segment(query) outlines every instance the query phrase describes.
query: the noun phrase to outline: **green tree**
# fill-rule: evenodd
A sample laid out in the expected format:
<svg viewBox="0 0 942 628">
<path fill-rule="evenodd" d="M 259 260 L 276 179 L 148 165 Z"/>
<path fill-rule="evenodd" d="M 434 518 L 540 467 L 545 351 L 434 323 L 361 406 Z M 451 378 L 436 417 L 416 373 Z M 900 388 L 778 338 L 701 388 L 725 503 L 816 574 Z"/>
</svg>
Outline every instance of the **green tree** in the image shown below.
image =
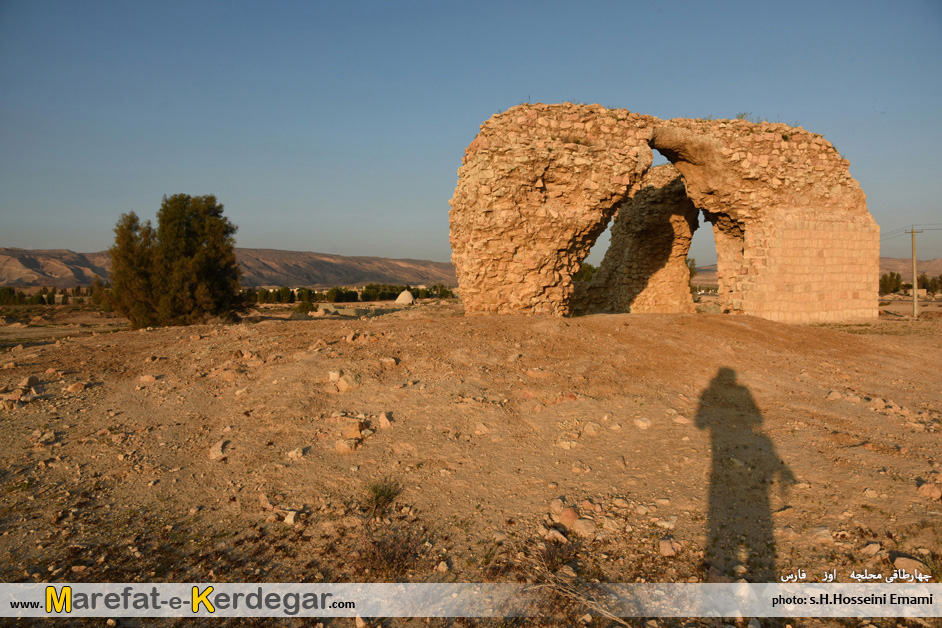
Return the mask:
<svg viewBox="0 0 942 628">
<path fill-rule="evenodd" d="M 130 319 L 133 327 L 186 324 L 205 320 L 213 316 L 228 318 L 245 307 L 239 284 L 240 274 L 234 252 L 235 225 L 222 215 L 223 207 L 212 195 L 193 197 L 182 193 L 163 198 L 156 229 L 148 221 L 142 224 L 134 213 L 123 215 L 115 228 L 116 240 L 111 250 L 113 287 L 111 301 L 116 309 Z"/>
<path fill-rule="evenodd" d="M 585 262 L 580 267 L 580 269 L 573 275 L 572 280 L 579 282 L 590 282 L 598 270 L 598 268 L 592 264 Z"/>
<path fill-rule="evenodd" d="M 121 216 L 114 230 L 116 235 L 114 246 L 109 251 L 112 263 L 110 275 L 112 284 L 110 299 L 112 307 L 130 320 L 133 327 L 140 328 L 159 324 L 158 308 L 159 294 L 155 285 L 157 277 L 154 270 L 155 252 L 155 233 L 149 221 L 142 224 L 135 213 L 133 212 Z M 101 287 L 97 277 L 93 283 L 93 288 Z M 95 297 L 95 289 L 92 300 L 94 304 L 98 301 Z"/>
<path fill-rule="evenodd" d="M 902 278 L 900 273 L 889 272 L 882 275 L 879 282 L 879 290 L 880 294 L 887 294 L 899 292 L 903 286 Z"/>
</svg>

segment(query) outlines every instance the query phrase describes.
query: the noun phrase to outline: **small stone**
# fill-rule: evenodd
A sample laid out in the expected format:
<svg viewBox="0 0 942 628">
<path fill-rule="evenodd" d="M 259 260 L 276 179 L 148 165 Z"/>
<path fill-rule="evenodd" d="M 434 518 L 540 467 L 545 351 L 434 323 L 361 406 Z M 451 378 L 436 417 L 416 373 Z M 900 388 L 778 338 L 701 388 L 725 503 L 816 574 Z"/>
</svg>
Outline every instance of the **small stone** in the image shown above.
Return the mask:
<svg viewBox="0 0 942 628">
<path fill-rule="evenodd" d="M 644 430 L 648 429 L 651 425 L 651 420 L 647 418 L 642 417 L 634 419 L 635 425 L 640 429 Z"/>
<path fill-rule="evenodd" d="M 587 422 L 583 429 L 583 434 L 590 436 L 595 436 L 601 433 L 602 429 L 601 424 L 594 422 Z"/>
<path fill-rule="evenodd" d="M 659 541 L 659 555 L 667 557 L 674 557 L 681 548 L 681 545 L 671 537 L 665 537 Z"/>
<path fill-rule="evenodd" d="M 843 396 L 840 392 L 832 390 L 833 391 L 830 391 L 826 397 L 826 399 L 831 400 L 839 400 L 843 398 Z"/>
<path fill-rule="evenodd" d="M 560 498 L 556 498 L 550 502 L 549 507 L 551 513 L 558 515 L 560 515 L 565 507 L 565 501 Z"/>
<path fill-rule="evenodd" d="M 594 520 L 586 518 L 580 518 L 573 523 L 571 527 L 572 532 L 580 536 L 587 537 L 595 534 L 598 526 Z"/>
<path fill-rule="evenodd" d="M 871 542 L 861 549 L 859 553 L 865 556 L 873 556 L 880 552 L 882 548 L 881 544 L 876 542 Z"/>
<path fill-rule="evenodd" d="M 916 572 L 925 575 L 930 575 L 931 573 L 927 566 L 922 562 L 909 557 L 899 556 L 893 560 L 893 565 L 896 570 L 904 570 L 910 574 L 916 575 Z"/>
<path fill-rule="evenodd" d="M 509 539 L 508 533 L 502 531 L 496 531 L 493 535 L 494 542 L 501 543 Z"/>
<path fill-rule="evenodd" d="M 383 357 L 379 359 L 380 365 L 385 369 L 390 369 L 396 367 L 398 364 L 398 359 L 394 357 Z"/>
<path fill-rule="evenodd" d="M 355 624 L 356 628 L 368 628 L 368 623 L 362 618 L 358 615 L 355 618 Z"/>
<path fill-rule="evenodd" d="M 627 468 L 626 460 L 625 460 L 624 456 L 620 455 L 615 458 L 615 467 L 623 470 Z"/>
<path fill-rule="evenodd" d="M 148 374 L 144 375 L 141 375 L 139 379 L 140 383 L 147 383 L 156 381 L 156 376 Z"/>
<path fill-rule="evenodd" d="M 297 449 L 290 451 L 287 455 L 289 459 L 297 460 L 302 458 L 304 456 L 304 452 L 303 448 L 297 448 Z"/>
<path fill-rule="evenodd" d="M 220 440 L 211 447 L 209 453 L 209 459 L 216 461 L 220 461 L 226 459 L 227 455 L 224 451 L 229 442 L 230 441 L 224 440 Z"/>
<path fill-rule="evenodd" d="M 942 499 L 942 489 L 936 484 L 927 482 L 920 485 L 917 490 L 919 494 L 932 500 L 937 500 Z"/>
<path fill-rule="evenodd" d="M 330 382 L 336 382 L 340 379 L 344 372 L 338 370 L 328 371 L 328 377 Z"/>
<path fill-rule="evenodd" d="M 615 507 L 622 508 L 629 508 L 629 503 L 625 499 L 621 498 L 615 498 L 612 503 Z"/>
<path fill-rule="evenodd" d="M 367 429 L 367 424 L 359 419 L 349 419 L 341 426 L 341 436 L 346 439 L 357 439 L 361 438 L 363 430 Z"/>
<path fill-rule="evenodd" d="M 298 511 L 287 511 L 284 521 L 287 525 L 294 526 L 297 521 Z"/>
<path fill-rule="evenodd" d="M 28 389 L 38 385 L 40 382 L 39 378 L 34 375 L 31 375 L 20 382 L 18 386 L 22 388 Z"/>
<path fill-rule="evenodd" d="M 340 392 L 348 392 L 355 389 L 359 386 L 360 381 L 359 377 L 349 374 L 344 374 L 337 382 L 337 387 Z"/>
<path fill-rule="evenodd" d="M 482 423 L 478 423 L 475 428 L 475 435 L 484 435 L 488 433 L 489 429 L 486 424 Z"/>
<path fill-rule="evenodd" d="M 13 369 L 17 367 L 17 366 L 16 362 L 12 361 L 3 364 L 3 368 L 4 370 Z"/>
<path fill-rule="evenodd" d="M 574 507 L 570 506 L 568 507 L 564 507 L 559 513 L 559 517 L 560 523 L 568 529 L 579 519 L 579 511 Z"/>
<path fill-rule="evenodd" d="M 672 420 L 676 423 L 678 424 L 682 424 L 686 425 L 691 423 L 690 419 L 681 415 L 675 415 Z"/>
<path fill-rule="evenodd" d="M 547 540 L 556 542 L 562 544 L 566 544 L 569 542 L 567 538 L 560 531 L 555 528 L 552 528 L 546 532 L 544 538 Z"/>
<path fill-rule="evenodd" d="M 448 573 L 450 569 L 448 564 L 447 562 L 443 560 L 437 565 L 436 570 L 440 573 Z"/>
<path fill-rule="evenodd" d="M 388 429 L 392 427 L 392 422 L 389 417 L 388 413 L 384 412 L 379 415 L 378 420 L 379 425 L 380 429 Z"/>
<path fill-rule="evenodd" d="M 351 453 L 356 450 L 359 444 L 357 440 L 353 439 L 341 439 L 336 441 L 334 449 L 338 453 Z"/>
<path fill-rule="evenodd" d="M 84 391 L 86 387 L 86 384 L 82 382 L 76 382 L 67 387 L 67 391 L 72 393 L 76 393 Z"/>
</svg>

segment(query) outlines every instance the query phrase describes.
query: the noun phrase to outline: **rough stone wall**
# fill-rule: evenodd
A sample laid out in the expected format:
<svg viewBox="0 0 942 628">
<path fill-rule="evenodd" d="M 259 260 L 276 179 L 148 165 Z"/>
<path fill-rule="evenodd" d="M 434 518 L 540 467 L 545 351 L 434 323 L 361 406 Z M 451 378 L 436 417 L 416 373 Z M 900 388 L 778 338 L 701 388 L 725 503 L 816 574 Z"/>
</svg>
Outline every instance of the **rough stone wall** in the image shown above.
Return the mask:
<svg viewBox="0 0 942 628">
<path fill-rule="evenodd" d="M 689 271 L 686 262 L 693 232 L 697 228 L 699 211 L 688 198 L 679 172 L 671 164 L 651 168 L 643 178 L 639 192 L 619 206 L 611 229 L 611 243 L 595 277 L 583 292 L 579 290 L 573 298 L 574 313 L 621 312 L 648 313 L 696 312 L 689 286 Z"/>
<path fill-rule="evenodd" d="M 572 277 L 615 211 L 616 205 L 636 187 L 653 159 L 647 143 L 651 130 L 648 118 L 622 110 L 608 110 L 600 106 L 558 105 L 519 106 L 490 118 L 465 153 L 450 214 L 453 259 L 466 312 L 512 312 L 569 314 Z"/>
<path fill-rule="evenodd" d="M 781 124 L 757 124 L 742 120 L 666 120 L 593 105 L 539 105 L 521 105 L 489 119 L 466 151 L 450 213 L 453 255 L 466 312 L 513 312 L 568 314 L 584 305 L 574 302 L 571 278 L 621 202 L 641 190 L 641 178 L 651 165 L 651 147 L 665 155 L 682 175 L 687 196 L 713 226 L 717 244 L 720 297 L 724 311 L 792 321 L 834 320 L 877 317 L 879 229 L 866 209 L 865 196 L 847 170 L 849 163 L 821 136 Z M 609 305 L 618 304 L 622 311 L 664 307 L 678 295 L 665 296 L 667 283 L 655 280 L 650 300 L 627 278 L 615 278 L 613 269 L 606 280 L 623 295 L 609 295 Z M 615 250 L 611 267 L 638 268 L 638 263 Z M 686 311 L 687 304 L 678 302 L 674 311 Z M 601 301 L 590 289 L 590 304 Z M 632 290 L 637 296 L 626 304 Z"/>
</svg>

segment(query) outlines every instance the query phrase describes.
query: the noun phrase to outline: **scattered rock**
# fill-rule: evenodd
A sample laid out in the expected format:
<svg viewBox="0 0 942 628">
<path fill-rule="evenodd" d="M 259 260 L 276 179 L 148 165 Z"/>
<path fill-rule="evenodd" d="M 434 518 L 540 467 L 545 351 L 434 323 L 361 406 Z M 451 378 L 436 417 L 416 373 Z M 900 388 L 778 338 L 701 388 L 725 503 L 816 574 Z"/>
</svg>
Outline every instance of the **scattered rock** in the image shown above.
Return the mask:
<svg viewBox="0 0 942 628">
<path fill-rule="evenodd" d="M 649 428 L 652 423 L 650 419 L 642 417 L 634 419 L 635 425 L 640 429 L 645 430 Z"/>
<path fill-rule="evenodd" d="M 216 461 L 220 461 L 225 459 L 228 457 L 225 451 L 226 446 L 230 443 L 226 440 L 220 440 L 211 447 L 209 453 L 209 459 Z"/>
<path fill-rule="evenodd" d="M 155 382 L 157 378 L 156 376 L 148 374 L 144 375 L 141 375 L 139 379 L 140 382 L 143 383 Z"/>
<path fill-rule="evenodd" d="M 333 370 L 328 372 L 328 377 L 329 381 L 334 383 L 338 382 L 343 374 L 343 372 L 339 370 Z"/>
<path fill-rule="evenodd" d="M 827 394 L 826 399 L 831 400 L 839 400 L 843 398 L 843 396 L 840 392 L 832 390 Z"/>
<path fill-rule="evenodd" d="M 384 412 L 378 416 L 378 422 L 380 429 L 388 429 L 392 427 L 392 422 L 389 417 L 388 413 Z"/>
<path fill-rule="evenodd" d="M 942 490 L 937 484 L 926 482 L 920 485 L 917 490 L 919 494 L 932 500 L 937 500 L 942 499 Z"/>
<path fill-rule="evenodd" d="M 659 541 L 659 555 L 666 557 L 674 557 L 681 549 L 681 544 L 671 537 L 667 536 Z"/>
<path fill-rule="evenodd" d="M 447 573 L 451 570 L 448 564 L 445 560 L 439 562 L 435 570 L 440 573 Z"/>
<path fill-rule="evenodd" d="M 560 523 L 568 529 L 579 519 L 579 511 L 574 507 L 570 506 L 568 507 L 564 507 L 559 513 L 559 517 Z"/>
<path fill-rule="evenodd" d="M 562 544 L 566 544 L 569 542 L 565 535 L 564 535 L 558 530 L 554 528 L 548 530 L 544 536 L 545 540 L 553 541 Z"/>
<path fill-rule="evenodd" d="M 393 368 L 397 366 L 399 361 L 396 357 L 383 357 L 379 359 L 380 366 L 385 369 L 389 369 Z"/>
<path fill-rule="evenodd" d="M 363 431 L 367 428 L 367 424 L 365 422 L 358 419 L 348 419 L 341 427 L 341 436 L 345 439 L 360 439 Z"/>
<path fill-rule="evenodd" d="M 594 520 L 586 518 L 580 518 L 575 521 L 570 528 L 572 532 L 580 536 L 587 537 L 595 534 L 598 526 Z"/>
<path fill-rule="evenodd" d="M 475 435 L 486 435 L 489 431 L 487 425 L 482 422 L 477 424 L 475 428 Z"/>
<path fill-rule="evenodd" d="M 345 374 L 338 379 L 337 383 L 337 387 L 340 392 L 347 392 L 356 389 L 360 383 L 360 377 L 349 374 Z"/>
<path fill-rule="evenodd" d="M 287 511 L 285 517 L 284 522 L 288 525 L 293 526 L 297 523 L 298 511 Z"/>
<path fill-rule="evenodd" d="M 334 449 L 338 453 L 351 453 L 355 451 L 359 445 L 358 441 L 354 439 L 340 439 L 336 441 Z"/>
<path fill-rule="evenodd" d="M 31 375 L 20 382 L 18 386 L 22 388 L 28 389 L 38 385 L 40 382 L 39 378 L 34 375 Z"/>
<path fill-rule="evenodd" d="M 304 454 L 304 448 L 298 448 L 288 452 L 287 456 L 289 459 L 296 460 L 303 458 Z"/>
<path fill-rule="evenodd" d="M 602 428 L 600 424 L 595 422 L 587 422 L 583 429 L 583 434 L 591 436 L 595 436 L 602 432 Z"/>
<path fill-rule="evenodd" d="M 895 569 L 902 570 L 914 575 L 917 571 L 921 574 L 930 575 L 931 573 L 927 566 L 923 563 L 915 559 L 903 556 L 898 556 L 893 561 L 893 565 Z"/>
<path fill-rule="evenodd" d="M 17 367 L 17 363 L 15 361 L 11 361 L 3 364 L 3 368 L 4 370 L 13 369 Z"/>
<path fill-rule="evenodd" d="M 67 391 L 72 393 L 76 393 L 84 391 L 86 387 L 86 384 L 82 382 L 76 382 L 67 387 Z"/>
<path fill-rule="evenodd" d="M 880 552 L 882 548 L 881 544 L 876 542 L 869 543 L 859 551 L 860 554 L 866 556 L 873 556 Z"/>
</svg>

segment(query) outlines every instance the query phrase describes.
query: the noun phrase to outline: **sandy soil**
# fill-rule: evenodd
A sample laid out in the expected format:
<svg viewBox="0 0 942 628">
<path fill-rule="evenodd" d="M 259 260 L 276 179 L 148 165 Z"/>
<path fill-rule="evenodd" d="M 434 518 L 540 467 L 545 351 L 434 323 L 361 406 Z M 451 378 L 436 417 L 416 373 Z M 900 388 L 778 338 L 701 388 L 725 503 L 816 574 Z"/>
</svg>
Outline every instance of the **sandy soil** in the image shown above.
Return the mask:
<svg viewBox="0 0 942 628">
<path fill-rule="evenodd" d="M 433 303 L 366 320 L 264 320 L 236 325 L 129 331 L 116 319 L 87 320 L 63 331 L 63 320 L 0 328 L 0 391 L 0 557 L 0 576 L 6 581 L 325 581 L 580 581 L 626 582 L 769 581 L 800 568 L 816 576 L 835 569 L 838 581 L 849 582 L 853 569 L 891 573 L 900 559 L 913 560 L 937 582 L 942 578 L 942 389 L 942 320 L 887 317 L 868 325 L 797 326 L 723 315 L 603 315 L 572 318 L 463 316 L 460 304 Z M 574 623 L 586 610 L 561 604 L 555 625 Z M 857 620 L 792 620 L 791 626 L 860 625 Z M 930 625 L 922 620 L 874 620 L 871 626 Z M 636 625 L 699 625 L 700 621 L 659 620 Z M 426 624 L 389 618 L 383 626 Z M 323 621 L 328 626 L 354 625 L 342 619 Z"/>
</svg>

